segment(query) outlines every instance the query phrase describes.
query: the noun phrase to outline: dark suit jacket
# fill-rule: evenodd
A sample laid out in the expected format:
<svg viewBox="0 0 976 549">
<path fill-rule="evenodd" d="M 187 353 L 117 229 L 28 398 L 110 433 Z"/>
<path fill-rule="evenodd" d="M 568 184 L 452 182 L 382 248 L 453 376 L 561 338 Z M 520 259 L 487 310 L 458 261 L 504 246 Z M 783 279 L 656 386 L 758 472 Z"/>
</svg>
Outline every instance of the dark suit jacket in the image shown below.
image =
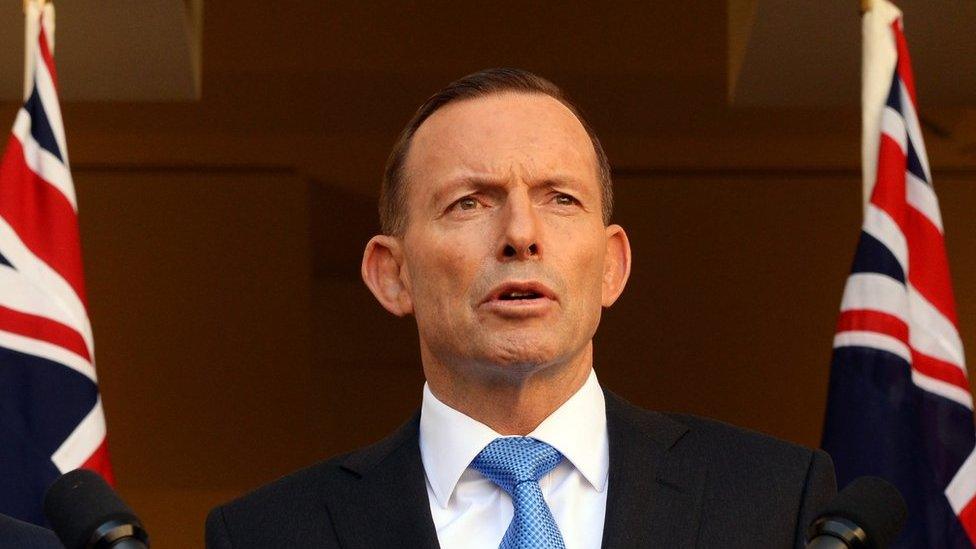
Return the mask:
<svg viewBox="0 0 976 549">
<path fill-rule="evenodd" d="M 833 467 L 829 455 L 711 420 L 642 410 L 606 391 L 610 455 L 609 489 L 603 538 L 604 548 L 703 548 L 802 547 L 804 529 L 836 491 Z M 210 512 L 206 527 L 207 548 L 219 549 L 318 547 L 325 548 L 437 548 L 438 543 L 430 512 L 418 439 L 419 414 L 388 438 L 372 446 L 321 463 L 288 476 Z"/>
<path fill-rule="evenodd" d="M 0 514 L 0 548 L 7 549 L 65 549 L 53 532 L 47 529 Z"/>
</svg>

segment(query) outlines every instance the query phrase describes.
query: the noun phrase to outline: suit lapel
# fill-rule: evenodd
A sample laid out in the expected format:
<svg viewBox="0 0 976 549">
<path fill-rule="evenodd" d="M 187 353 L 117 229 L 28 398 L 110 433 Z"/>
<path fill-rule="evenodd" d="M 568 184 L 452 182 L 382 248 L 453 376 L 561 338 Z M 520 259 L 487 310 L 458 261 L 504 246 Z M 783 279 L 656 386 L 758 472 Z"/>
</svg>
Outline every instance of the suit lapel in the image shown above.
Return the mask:
<svg viewBox="0 0 976 549">
<path fill-rule="evenodd" d="M 340 466 L 351 476 L 338 492 L 325 495 L 341 546 L 348 548 L 403 547 L 435 549 L 439 547 L 430 511 L 425 478 L 419 447 L 419 411 L 412 419 L 391 436 L 377 444 L 348 456 Z"/>
<path fill-rule="evenodd" d="M 625 549 L 635 547 L 694 547 L 696 539 L 706 468 L 697 456 L 677 452 L 674 447 L 688 428 L 664 415 L 636 408 L 609 391 L 605 391 L 610 453 L 609 489 L 603 538 L 604 549 Z M 350 478 L 325 496 L 341 546 L 345 548 L 403 547 L 435 549 L 439 547 L 431 515 L 419 445 L 419 413 L 392 435 L 378 444 L 349 455 L 341 464 Z"/>
<path fill-rule="evenodd" d="M 663 415 L 636 408 L 612 393 L 605 390 L 610 450 L 609 490 L 602 546 L 607 549 L 621 549 L 635 547 L 693 547 L 696 541 L 702 492 L 705 481 L 706 467 L 698 458 L 674 450 L 674 446 L 687 431 L 687 427 Z"/>
</svg>

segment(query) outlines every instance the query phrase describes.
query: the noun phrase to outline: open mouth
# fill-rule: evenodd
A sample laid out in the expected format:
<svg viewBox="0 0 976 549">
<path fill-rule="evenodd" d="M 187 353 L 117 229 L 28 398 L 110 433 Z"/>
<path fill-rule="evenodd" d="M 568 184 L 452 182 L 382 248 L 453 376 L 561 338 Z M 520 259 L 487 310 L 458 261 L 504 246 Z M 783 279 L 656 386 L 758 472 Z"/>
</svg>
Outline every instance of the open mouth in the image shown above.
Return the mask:
<svg viewBox="0 0 976 549">
<path fill-rule="evenodd" d="M 499 300 L 508 301 L 540 299 L 544 297 L 542 294 L 532 291 L 509 291 L 501 294 L 498 298 Z"/>
<path fill-rule="evenodd" d="M 543 284 L 535 281 L 524 281 L 520 282 L 510 282 L 500 285 L 493 290 L 486 297 L 483 303 L 494 303 L 506 302 L 512 304 L 529 304 L 535 302 L 556 301 L 556 296 L 550 289 Z"/>
<path fill-rule="evenodd" d="M 558 298 L 552 290 L 542 283 L 537 281 L 509 281 L 494 288 L 484 299 L 481 304 L 486 310 L 503 318 L 512 319 L 525 319 L 545 316 L 551 313 L 558 302 Z"/>
</svg>

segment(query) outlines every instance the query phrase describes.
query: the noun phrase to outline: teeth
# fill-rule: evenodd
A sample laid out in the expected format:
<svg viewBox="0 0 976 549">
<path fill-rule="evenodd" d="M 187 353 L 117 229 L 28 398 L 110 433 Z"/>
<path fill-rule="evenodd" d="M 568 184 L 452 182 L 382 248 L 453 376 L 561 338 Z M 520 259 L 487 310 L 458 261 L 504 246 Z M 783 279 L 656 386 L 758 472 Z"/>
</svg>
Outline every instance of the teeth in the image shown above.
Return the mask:
<svg viewBox="0 0 976 549">
<path fill-rule="evenodd" d="M 501 295 L 501 299 L 507 299 L 511 300 L 518 299 L 526 299 L 539 297 L 537 293 L 529 291 L 528 292 L 518 291 L 513 291 L 511 292 L 507 292 Z"/>
</svg>

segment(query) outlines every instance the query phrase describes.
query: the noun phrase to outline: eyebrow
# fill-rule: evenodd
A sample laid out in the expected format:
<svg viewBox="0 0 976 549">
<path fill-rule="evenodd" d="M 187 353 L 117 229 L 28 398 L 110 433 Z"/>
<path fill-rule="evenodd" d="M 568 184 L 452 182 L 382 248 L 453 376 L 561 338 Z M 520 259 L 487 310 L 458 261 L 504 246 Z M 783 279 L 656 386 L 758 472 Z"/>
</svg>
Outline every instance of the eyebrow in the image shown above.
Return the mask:
<svg viewBox="0 0 976 549">
<path fill-rule="evenodd" d="M 453 178 L 438 187 L 432 195 L 430 201 L 430 206 L 437 206 L 444 200 L 445 195 L 453 193 L 460 188 L 472 188 L 481 189 L 487 187 L 500 185 L 500 181 L 496 181 L 482 176 L 460 176 L 462 177 Z"/>
<path fill-rule="evenodd" d="M 432 194 L 432 203 L 437 204 L 441 202 L 444 196 L 460 188 L 469 188 L 477 190 L 486 190 L 505 186 L 507 179 L 496 178 L 480 175 L 464 175 L 450 180 Z M 583 192 L 585 188 L 581 181 L 571 176 L 558 174 L 532 183 L 532 187 L 544 187 L 548 188 L 561 187 L 569 187 Z"/>
<path fill-rule="evenodd" d="M 504 187 L 507 180 L 503 178 L 497 178 L 481 175 L 464 175 L 449 179 L 430 196 L 429 208 L 440 208 L 445 200 L 444 196 L 455 193 L 458 189 L 471 189 L 477 191 L 484 191 Z M 550 189 L 561 187 L 567 187 L 575 191 L 578 196 L 589 194 L 583 182 L 572 176 L 564 174 L 558 174 L 532 183 L 532 187 L 540 187 Z"/>
</svg>

